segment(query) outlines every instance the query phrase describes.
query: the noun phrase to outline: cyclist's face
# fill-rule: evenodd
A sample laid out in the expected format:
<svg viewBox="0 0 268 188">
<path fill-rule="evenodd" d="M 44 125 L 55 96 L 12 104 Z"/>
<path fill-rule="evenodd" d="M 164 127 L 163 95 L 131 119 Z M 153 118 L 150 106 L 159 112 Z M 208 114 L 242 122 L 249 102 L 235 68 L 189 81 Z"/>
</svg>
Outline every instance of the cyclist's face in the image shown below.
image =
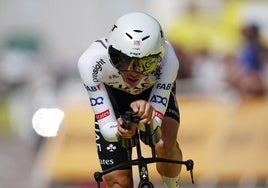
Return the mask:
<svg viewBox="0 0 268 188">
<path fill-rule="evenodd" d="M 121 74 L 123 78 L 127 85 L 131 86 L 129 87 L 134 87 L 138 85 L 140 81 L 143 77 L 144 75 L 135 71 L 120 71 Z"/>
</svg>

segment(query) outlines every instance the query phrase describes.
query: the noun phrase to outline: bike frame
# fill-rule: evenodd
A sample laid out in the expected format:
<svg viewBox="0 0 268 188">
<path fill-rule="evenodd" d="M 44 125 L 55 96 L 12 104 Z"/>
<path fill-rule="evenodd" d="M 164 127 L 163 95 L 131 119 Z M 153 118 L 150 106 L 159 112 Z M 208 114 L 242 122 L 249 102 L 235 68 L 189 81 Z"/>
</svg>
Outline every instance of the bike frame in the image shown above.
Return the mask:
<svg viewBox="0 0 268 188">
<path fill-rule="evenodd" d="M 102 176 L 116 170 L 132 166 L 138 166 L 140 180 L 138 188 L 154 188 L 153 184 L 151 183 L 149 179 L 149 175 L 148 171 L 147 164 L 159 162 L 164 162 L 168 163 L 181 164 L 186 166 L 187 171 L 190 171 L 191 179 L 191 180 L 194 185 L 193 173 L 194 161 L 190 159 L 186 161 L 174 160 L 156 157 L 155 148 L 151 146 L 152 157 L 146 158 L 145 159 L 142 155 L 140 140 L 138 137 L 138 142 L 136 146 L 135 145 L 137 152 L 137 159 L 132 159 L 132 148 L 127 150 L 128 152 L 128 158 L 129 160 L 125 162 L 110 168 L 101 172 L 98 171 L 94 173 L 94 177 L 97 183 L 98 187 L 99 188 L 102 181 Z"/>
</svg>

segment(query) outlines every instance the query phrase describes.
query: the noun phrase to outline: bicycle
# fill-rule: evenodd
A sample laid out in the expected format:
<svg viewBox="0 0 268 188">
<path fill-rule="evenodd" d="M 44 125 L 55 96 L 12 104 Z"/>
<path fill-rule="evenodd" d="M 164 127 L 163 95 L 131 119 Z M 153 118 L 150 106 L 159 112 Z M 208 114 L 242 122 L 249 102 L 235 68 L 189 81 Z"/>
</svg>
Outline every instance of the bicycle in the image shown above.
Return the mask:
<svg viewBox="0 0 268 188">
<path fill-rule="evenodd" d="M 94 173 L 94 177 L 98 187 L 99 188 L 101 184 L 102 180 L 102 176 L 116 170 L 127 167 L 137 165 L 138 167 L 140 182 L 139 180 L 138 188 L 154 188 L 154 186 L 150 180 L 148 170 L 147 164 L 153 163 L 160 162 L 172 163 L 185 165 L 187 171 L 190 171 L 190 173 L 192 184 L 194 184 L 193 171 L 194 163 L 191 159 L 184 161 L 161 158 L 156 157 L 155 149 L 154 146 L 159 140 L 161 136 L 161 131 L 159 127 L 153 131 L 151 126 L 145 126 L 145 131 L 137 130 L 135 135 L 131 138 L 123 138 L 118 135 L 118 140 L 123 147 L 127 149 L 128 157 L 128 161 L 125 162 L 110 168 L 101 172 L 98 171 Z M 123 115 L 121 116 L 127 129 L 131 123 L 137 123 L 141 120 L 133 112 L 128 111 Z M 140 140 L 146 145 L 150 145 L 152 157 L 146 158 L 142 156 Z M 137 159 L 132 159 L 132 151 L 133 147 L 136 147 Z"/>
</svg>

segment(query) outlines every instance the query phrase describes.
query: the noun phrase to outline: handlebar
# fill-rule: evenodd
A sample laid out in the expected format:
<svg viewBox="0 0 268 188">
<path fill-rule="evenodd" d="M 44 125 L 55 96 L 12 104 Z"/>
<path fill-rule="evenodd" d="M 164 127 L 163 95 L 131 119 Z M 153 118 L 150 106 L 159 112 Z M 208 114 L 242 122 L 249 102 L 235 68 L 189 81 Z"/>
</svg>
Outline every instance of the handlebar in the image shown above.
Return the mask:
<svg viewBox="0 0 268 188">
<path fill-rule="evenodd" d="M 137 114 L 131 111 L 126 111 L 124 115 L 121 115 L 121 117 L 123 121 L 126 128 L 127 129 L 131 128 L 130 127 L 130 124 L 133 123 L 139 123 L 140 119 L 141 118 L 137 116 Z"/>
<path fill-rule="evenodd" d="M 117 136 L 118 140 L 119 143 L 125 148 L 129 150 L 136 146 L 138 142 L 138 139 L 142 139 L 140 140 L 145 144 L 151 146 L 149 147 L 154 147 L 155 145 L 160 139 L 162 135 L 161 129 L 158 127 L 154 128 L 152 124 L 147 124 L 143 126 L 145 126 L 145 130 L 137 130 L 136 134 L 134 135 L 130 138 L 123 138 L 123 137 L 119 135 Z M 140 122 L 140 118 L 137 114 L 132 111 L 126 111 L 125 114 L 120 116 L 122 119 L 124 123 L 124 128 L 129 129 L 130 129 L 133 123 L 136 124 L 137 124 Z"/>
</svg>

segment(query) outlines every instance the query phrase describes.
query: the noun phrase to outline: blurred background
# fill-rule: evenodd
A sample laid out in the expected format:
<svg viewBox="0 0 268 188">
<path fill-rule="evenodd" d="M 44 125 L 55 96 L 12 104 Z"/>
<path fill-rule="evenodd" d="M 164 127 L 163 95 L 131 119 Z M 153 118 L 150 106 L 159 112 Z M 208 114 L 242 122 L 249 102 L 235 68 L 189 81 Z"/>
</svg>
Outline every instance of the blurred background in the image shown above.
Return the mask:
<svg viewBox="0 0 268 188">
<path fill-rule="evenodd" d="M 143 11 L 150 14 L 159 20 L 162 25 L 166 38 L 171 41 L 180 61 L 180 69 L 177 80 L 177 97 L 180 105 L 181 117 L 181 126 L 178 139 L 183 150 L 185 160 L 190 158 L 195 161 L 195 185 L 191 185 L 189 173 L 183 168 L 181 175 L 182 187 L 268 187 L 268 99 L 267 95 L 268 81 L 268 0 L 146 0 L 115 0 L 111 1 L 99 0 L 40 1 L 32 0 L 0 0 L 0 165 L 0 187 L 12 188 L 19 187 L 23 188 L 96 187 L 92 174 L 100 168 L 96 152 L 93 117 L 89 104 L 87 94 L 78 75 L 77 62 L 80 56 L 93 41 L 107 34 L 118 17 L 130 11 Z M 31 120 L 35 111 L 40 108 L 51 108 L 56 106 L 65 112 L 65 118 L 57 137 L 44 139 L 37 135 L 32 128 Z M 160 179 L 153 165 L 149 165 L 152 179 L 157 187 L 161 187 Z M 148 152 L 146 146 L 143 151 Z"/>
</svg>

